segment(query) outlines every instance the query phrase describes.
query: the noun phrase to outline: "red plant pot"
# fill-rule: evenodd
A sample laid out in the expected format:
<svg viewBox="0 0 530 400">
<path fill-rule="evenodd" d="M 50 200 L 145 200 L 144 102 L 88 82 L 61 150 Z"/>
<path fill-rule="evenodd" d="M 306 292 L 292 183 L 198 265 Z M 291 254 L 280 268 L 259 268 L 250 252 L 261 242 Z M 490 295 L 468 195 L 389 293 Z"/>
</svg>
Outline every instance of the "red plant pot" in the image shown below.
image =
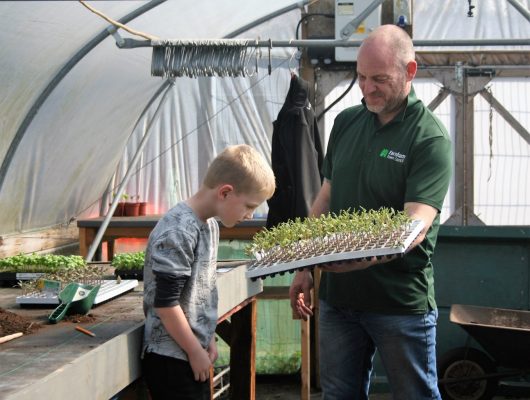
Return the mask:
<svg viewBox="0 0 530 400">
<path fill-rule="evenodd" d="M 113 216 L 124 216 L 125 214 L 125 204 L 127 203 L 122 202 L 118 202 L 115 210 L 114 211 Z M 109 207 L 111 206 L 109 203 Z"/>
<path fill-rule="evenodd" d="M 126 202 L 125 205 L 125 216 L 139 216 L 139 212 L 140 204 L 138 203 Z"/>
<path fill-rule="evenodd" d="M 141 216 L 145 216 L 147 213 L 147 202 L 139 202 L 139 215 Z"/>
</svg>

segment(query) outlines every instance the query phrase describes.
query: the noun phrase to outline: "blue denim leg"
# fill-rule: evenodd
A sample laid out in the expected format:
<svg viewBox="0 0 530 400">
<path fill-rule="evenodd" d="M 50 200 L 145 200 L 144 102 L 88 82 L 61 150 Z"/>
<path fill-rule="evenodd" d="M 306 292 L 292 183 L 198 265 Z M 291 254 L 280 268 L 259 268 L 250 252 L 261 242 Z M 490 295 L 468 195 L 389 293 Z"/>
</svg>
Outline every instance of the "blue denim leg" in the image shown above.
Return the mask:
<svg viewBox="0 0 530 400">
<path fill-rule="evenodd" d="M 363 325 L 375 343 L 384 366 L 393 395 L 394 400 L 434 400 L 441 399 L 437 385 L 436 358 L 435 348 L 437 311 L 431 311 L 425 314 L 413 315 L 384 315 L 369 313 L 364 313 L 362 319 Z"/>
<path fill-rule="evenodd" d="M 368 400 L 368 394 L 372 364 L 375 348 L 372 340 L 360 324 L 360 313 L 356 313 L 349 310 L 330 306 L 325 301 L 320 301 L 319 318 L 320 377 L 323 400 Z"/>
<path fill-rule="evenodd" d="M 386 315 L 352 311 L 348 309 L 332 307 L 320 300 L 320 317 L 319 321 L 320 363 L 321 384 L 324 400 L 363 400 L 368 398 L 369 387 L 373 356 L 376 346 L 382 360 L 393 395 L 394 400 L 440 400 L 437 385 L 435 343 L 437 310 L 418 315 Z"/>
</svg>

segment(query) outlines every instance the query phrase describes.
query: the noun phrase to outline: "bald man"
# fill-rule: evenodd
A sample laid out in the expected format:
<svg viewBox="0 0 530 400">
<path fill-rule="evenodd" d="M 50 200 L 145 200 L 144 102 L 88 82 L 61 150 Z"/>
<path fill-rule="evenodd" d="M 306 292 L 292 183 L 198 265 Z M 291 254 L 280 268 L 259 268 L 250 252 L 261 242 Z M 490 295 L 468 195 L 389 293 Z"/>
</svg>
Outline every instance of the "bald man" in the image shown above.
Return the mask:
<svg viewBox="0 0 530 400">
<path fill-rule="evenodd" d="M 362 104 L 344 110 L 335 118 L 323 167 L 324 183 L 311 209 L 312 216 L 344 210 L 378 209 L 385 207 L 406 211 L 414 220 L 423 220 L 425 227 L 403 258 L 374 259 L 344 264 L 329 264 L 323 267 L 319 296 L 319 325 L 320 371 L 323 399 L 346 400 L 367 399 L 375 350 L 380 355 L 394 399 L 413 400 L 440 399 L 437 384 L 435 347 L 437 311 L 434 295 L 434 275 L 431 261 L 439 228 L 439 216 L 452 174 L 451 143 L 445 127 L 416 96 L 412 85 L 417 69 L 412 41 L 405 31 L 395 25 L 383 25 L 372 32 L 363 42 L 358 52 L 357 67 L 358 83 L 363 95 Z M 309 271 L 297 272 L 290 289 L 291 306 L 303 319 L 312 315 L 310 292 L 314 282 Z"/>
</svg>

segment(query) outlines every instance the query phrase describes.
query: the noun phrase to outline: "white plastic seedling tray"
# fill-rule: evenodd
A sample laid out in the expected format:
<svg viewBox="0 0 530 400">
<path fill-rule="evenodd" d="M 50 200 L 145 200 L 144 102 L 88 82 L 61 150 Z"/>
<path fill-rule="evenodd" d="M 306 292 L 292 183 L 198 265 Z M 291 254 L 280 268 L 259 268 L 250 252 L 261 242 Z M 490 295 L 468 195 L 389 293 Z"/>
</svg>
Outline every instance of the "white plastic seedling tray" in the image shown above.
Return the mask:
<svg viewBox="0 0 530 400">
<path fill-rule="evenodd" d="M 117 280 L 103 280 L 96 283 L 101 285 L 94 301 L 94 305 L 99 304 L 118 296 L 131 290 L 138 286 L 138 280 L 122 280 L 119 284 Z M 44 291 L 40 292 L 34 292 L 24 295 L 16 297 L 16 303 L 23 305 L 58 305 L 60 302 L 57 293 L 50 291 Z"/>
<path fill-rule="evenodd" d="M 364 240 L 358 237 L 350 237 L 342 234 L 304 242 L 299 242 L 289 248 L 277 247 L 270 250 L 249 265 L 246 274 L 247 278 L 254 280 L 258 278 L 272 277 L 279 273 L 292 272 L 306 268 L 311 268 L 320 264 L 356 260 L 368 259 L 374 257 L 380 258 L 385 256 L 402 255 L 408 248 L 424 227 L 423 220 L 414 220 L 400 232 L 394 232 L 388 237 L 381 237 L 374 240 Z"/>
</svg>

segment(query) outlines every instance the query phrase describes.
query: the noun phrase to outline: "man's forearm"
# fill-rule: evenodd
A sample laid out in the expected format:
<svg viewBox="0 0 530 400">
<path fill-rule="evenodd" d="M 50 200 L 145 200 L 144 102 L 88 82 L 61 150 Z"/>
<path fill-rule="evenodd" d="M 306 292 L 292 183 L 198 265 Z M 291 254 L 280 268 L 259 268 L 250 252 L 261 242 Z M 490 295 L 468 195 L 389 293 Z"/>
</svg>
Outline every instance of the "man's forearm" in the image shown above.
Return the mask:
<svg viewBox="0 0 530 400">
<path fill-rule="evenodd" d="M 328 213 L 329 209 L 331 189 L 331 185 L 329 181 L 325 179 L 321 188 L 311 208 L 309 216 L 317 216 Z"/>
</svg>

